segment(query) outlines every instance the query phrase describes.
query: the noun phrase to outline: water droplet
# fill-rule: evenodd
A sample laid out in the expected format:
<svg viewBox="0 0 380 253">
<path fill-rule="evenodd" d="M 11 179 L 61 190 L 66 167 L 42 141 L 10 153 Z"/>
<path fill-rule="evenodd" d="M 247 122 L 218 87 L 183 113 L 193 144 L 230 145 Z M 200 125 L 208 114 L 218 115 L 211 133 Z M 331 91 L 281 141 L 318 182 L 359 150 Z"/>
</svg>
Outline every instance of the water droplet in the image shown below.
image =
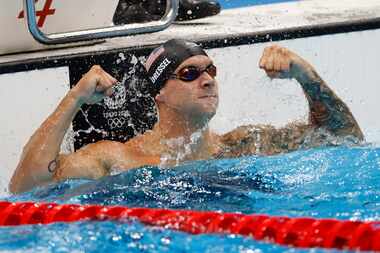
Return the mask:
<svg viewBox="0 0 380 253">
<path fill-rule="evenodd" d="M 169 245 L 171 243 L 171 239 L 168 237 L 165 237 L 161 238 L 161 243 L 165 245 Z"/>
<path fill-rule="evenodd" d="M 140 240 L 143 236 L 143 234 L 138 232 L 132 232 L 131 234 L 130 232 L 130 237 L 135 240 Z"/>
<path fill-rule="evenodd" d="M 115 241 L 119 241 L 123 238 L 119 235 L 113 235 L 112 237 L 112 241 L 117 242 Z"/>
</svg>

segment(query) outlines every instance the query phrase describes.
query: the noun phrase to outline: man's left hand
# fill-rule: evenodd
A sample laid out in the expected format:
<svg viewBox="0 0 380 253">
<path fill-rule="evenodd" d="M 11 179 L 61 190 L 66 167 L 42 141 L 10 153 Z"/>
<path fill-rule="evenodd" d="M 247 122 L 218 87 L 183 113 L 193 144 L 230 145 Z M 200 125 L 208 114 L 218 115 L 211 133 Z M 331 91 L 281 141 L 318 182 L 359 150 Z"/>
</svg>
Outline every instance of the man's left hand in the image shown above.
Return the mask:
<svg viewBox="0 0 380 253">
<path fill-rule="evenodd" d="M 262 56 L 259 62 L 259 67 L 265 71 L 267 75 L 271 78 L 289 79 L 294 78 L 298 78 L 300 74 L 302 74 L 307 71 L 309 64 L 304 60 L 296 54 L 289 50 L 281 46 L 277 45 L 273 45 L 265 48 Z"/>
</svg>

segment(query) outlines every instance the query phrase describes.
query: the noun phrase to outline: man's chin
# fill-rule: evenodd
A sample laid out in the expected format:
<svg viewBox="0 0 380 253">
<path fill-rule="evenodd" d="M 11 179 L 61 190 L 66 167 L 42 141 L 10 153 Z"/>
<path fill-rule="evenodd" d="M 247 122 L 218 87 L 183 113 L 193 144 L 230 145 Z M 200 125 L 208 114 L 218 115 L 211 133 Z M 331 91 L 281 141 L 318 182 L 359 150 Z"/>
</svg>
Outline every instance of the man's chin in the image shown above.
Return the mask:
<svg viewBox="0 0 380 253">
<path fill-rule="evenodd" d="M 202 121 L 207 121 L 211 120 L 211 119 L 216 113 L 216 109 L 212 108 L 192 108 L 194 109 L 190 111 L 190 117 L 194 119 L 198 119 Z"/>
<path fill-rule="evenodd" d="M 218 102 L 212 101 L 207 102 L 209 103 L 203 103 L 198 107 L 200 107 L 199 110 L 200 112 L 209 115 L 211 115 L 211 117 L 215 115 L 218 106 Z"/>
<path fill-rule="evenodd" d="M 208 120 L 212 120 L 211 119 L 216 113 L 216 109 L 210 108 L 206 108 L 208 109 L 203 110 L 199 113 L 200 117 L 204 118 Z"/>
</svg>

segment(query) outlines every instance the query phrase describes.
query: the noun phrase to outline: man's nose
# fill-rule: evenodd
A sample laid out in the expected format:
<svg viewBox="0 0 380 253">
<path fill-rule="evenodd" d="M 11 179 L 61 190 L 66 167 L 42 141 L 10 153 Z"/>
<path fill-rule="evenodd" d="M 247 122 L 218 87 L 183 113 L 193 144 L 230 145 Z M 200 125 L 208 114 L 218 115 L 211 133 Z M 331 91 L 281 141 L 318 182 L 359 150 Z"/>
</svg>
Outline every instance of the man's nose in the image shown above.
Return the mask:
<svg viewBox="0 0 380 253">
<path fill-rule="evenodd" d="M 209 75 L 206 71 L 202 73 L 201 78 L 201 84 L 202 88 L 210 88 L 214 87 L 216 82 L 214 78 L 210 76 L 210 73 Z"/>
</svg>

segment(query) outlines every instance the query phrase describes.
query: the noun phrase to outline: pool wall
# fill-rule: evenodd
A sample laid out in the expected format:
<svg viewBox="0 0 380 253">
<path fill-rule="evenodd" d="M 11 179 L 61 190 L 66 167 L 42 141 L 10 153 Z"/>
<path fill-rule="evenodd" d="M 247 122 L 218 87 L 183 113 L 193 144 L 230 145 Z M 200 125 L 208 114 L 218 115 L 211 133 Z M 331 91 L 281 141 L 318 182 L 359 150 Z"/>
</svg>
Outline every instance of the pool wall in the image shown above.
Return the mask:
<svg viewBox="0 0 380 253">
<path fill-rule="evenodd" d="M 299 20 L 294 20 L 300 3 L 288 3 L 280 5 L 265 5 L 269 15 L 264 18 L 269 23 L 271 14 L 274 21 L 266 27 L 252 25 L 252 32 L 240 34 L 237 27 L 247 19 L 251 22 L 256 18 L 246 13 L 239 22 L 239 11 L 226 11 L 219 16 L 197 24 L 201 31 L 199 37 L 192 38 L 205 46 L 218 67 L 221 98 L 220 109 L 210 125 L 218 132 L 222 133 L 242 124 L 272 124 L 279 127 L 294 120 L 303 121 L 307 119 L 307 110 L 306 101 L 297 83 L 293 81 L 280 80 L 270 81 L 258 67 L 258 62 L 264 47 L 273 43 L 278 43 L 298 53 L 312 63 L 331 88 L 348 104 L 363 130 L 367 141 L 376 143 L 380 141 L 380 121 L 377 116 L 377 110 L 380 106 L 378 98 L 380 81 L 377 64 L 380 54 L 379 44 L 380 40 L 380 5 L 375 1 L 366 2 L 366 7 L 362 11 L 357 10 L 354 1 L 345 1 L 351 4 L 342 9 L 341 16 L 333 15 L 325 8 L 311 8 L 309 19 L 300 16 Z M 133 44 L 128 44 L 132 39 L 128 38 L 126 42 L 119 39 L 112 40 L 100 50 L 89 47 L 69 50 L 0 57 L 0 93 L 2 124 L 0 128 L 1 146 L 0 166 L 2 170 L 0 178 L 0 193 L 5 195 L 8 182 L 15 168 L 23 147 L 29 137 L 54 108 L 69 89 L 92 64 L 99 64 L 110 69 L 115 61 L 131 54 L 141 57 L 146 56 L 157 43 L 169 37 L 163 32 L 151 36 L 144 46 L 136 48 Z M 288 25 L 276 21 L 282 13 L 274 11 L 286 8 L 295 8 L 295 13 Z M 73 150 L 74 144 L 83 145 L 83 141 L 69 134 L 63 146 L 66 151 Z M 237 19 L 237 24 L 224 23 L 220 31 L 215 27 L 211 27 L 210 23 L 220 24 L 231 16 Z M 184 25 L 178 24 L 176 36 L 187 37 L 191 35 Z M 74 122 L 74 125 L 81 127 L 84 132 L 91 132 L 90 126 L 85 126 Z M 141 40 L 146 40 L 146 34 L 135 38 L 137 44 Z M 357 15 L 350 18 L 350 10 Z M 86 141 L 91 141 L 91 134 L 86 137 Z M 314 27 L 304 20 L 314 22 Z M 347 20 L 336 22 L 335 18 Z M 276 30 L 277 25 L 283 29 Z M 326 22 L 331 19 L 331 23 Z"/>
</svg>

